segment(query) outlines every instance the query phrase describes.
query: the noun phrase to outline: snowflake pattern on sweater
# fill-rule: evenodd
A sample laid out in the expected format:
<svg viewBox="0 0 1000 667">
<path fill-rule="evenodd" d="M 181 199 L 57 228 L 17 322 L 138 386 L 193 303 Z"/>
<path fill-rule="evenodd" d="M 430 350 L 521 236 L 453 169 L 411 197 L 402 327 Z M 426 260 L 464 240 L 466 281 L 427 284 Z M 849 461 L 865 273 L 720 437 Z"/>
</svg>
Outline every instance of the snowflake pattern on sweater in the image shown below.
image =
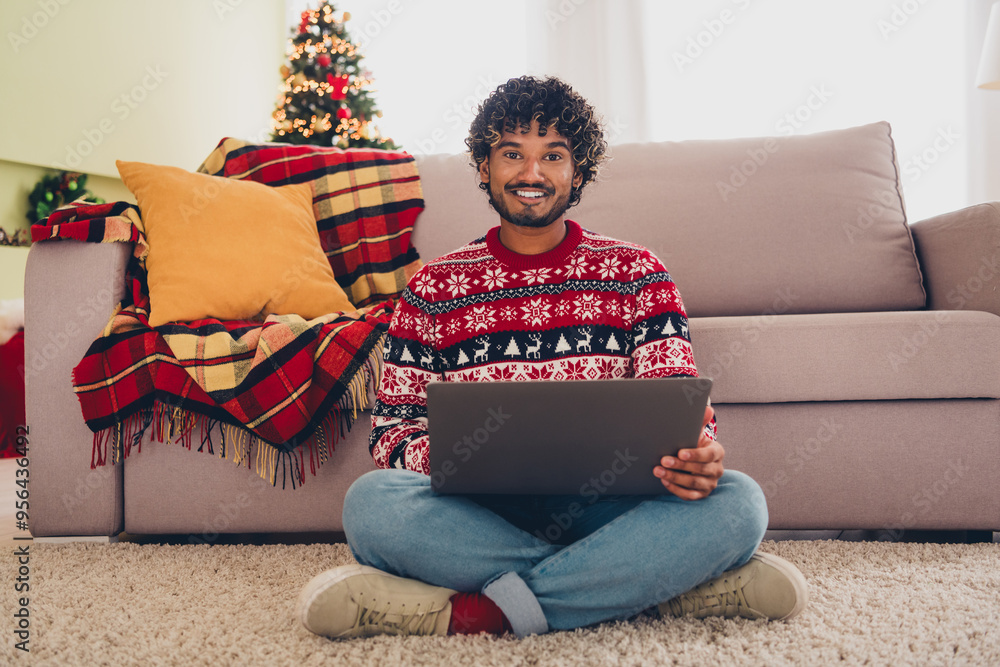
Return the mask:
<svg viewBox="0 0 1000 667">
<path fill-rule="evenodd" d="M 383 372 L 373 413 L 370 451 L 377 466 L 403 468 L 429 474 L 426 399 L 426 385 L 432 381 L 586 380 L 636 377 L 697 376 L 688 330 L 688 321 L 679 292 L 661 262 L 644 247 L 586 231 L 575 222 L 567 221 L 567 235 L 557 247 L 541 255 L 519 255 L 505 248 L 499 240 L 499 227 L 491 229 L 485 236 L 422 267 L 411 280 L 396 309 L 386 339 Z M 715 420 L 705 430 L 715 439 Z"/>
</svg>

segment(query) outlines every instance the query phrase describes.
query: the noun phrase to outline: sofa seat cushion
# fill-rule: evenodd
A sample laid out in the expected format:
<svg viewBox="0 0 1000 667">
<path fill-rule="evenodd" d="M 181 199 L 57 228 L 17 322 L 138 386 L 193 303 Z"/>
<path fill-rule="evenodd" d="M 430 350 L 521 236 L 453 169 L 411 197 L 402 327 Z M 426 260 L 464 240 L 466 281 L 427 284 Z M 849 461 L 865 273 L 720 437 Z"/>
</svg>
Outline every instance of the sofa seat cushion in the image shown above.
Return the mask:
<svg viewBox="0 0 1000 667">
<path fill-rule="evenodd" d="M 692 318 L 689 325 L 699 374 L 714 379 L 712 401 L 718 403 L 763 403 L 821 401 L 976 398 L 1000 398 L 1000 316 L 978 311 L 896 311 L 892 312 L 798 315 L 774 315 Z"/>
</svg>

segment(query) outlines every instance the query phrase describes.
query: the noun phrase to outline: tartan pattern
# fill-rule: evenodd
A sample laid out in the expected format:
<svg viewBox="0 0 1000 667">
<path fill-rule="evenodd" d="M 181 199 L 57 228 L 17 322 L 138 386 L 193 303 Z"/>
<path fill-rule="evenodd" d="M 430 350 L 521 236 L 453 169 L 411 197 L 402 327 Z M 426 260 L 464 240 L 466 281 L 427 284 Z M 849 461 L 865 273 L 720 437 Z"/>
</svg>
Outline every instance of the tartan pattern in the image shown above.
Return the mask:
<svg viewBox="0 0 1000 667">
<path fill-rule="evenodd" d="M 264 322 L 201 320 L 184 324 L 171 323 L 152 329 L 148 323 L 149 301 L 144 264 L 148 249 L 137 207 L 121 202 L 100 205 L 72 203 L 31 227 L 33 241 L 69 239 L 90 242 L 131 242 L 136 246 L 126 274 L 129 289 L 102 332 L 73 372 L 73 385 L 89 428 L 95 432 L 91 468 L 107 463 L 120 461 L 139 445 L 149 427 L 158 441 L 176 441 L 248 466 L 275 485 L 280 472 L 283 486 L 304 483 L 306 467 L 314 474 L 341 435 L 349 429 L 359 409 L 366 408 L 370 389 L 378 383 L 381 373 L 382 343 L 399 293 L 379 274 L 387 266 L 393 266 L 393 285 L 419 262 L 413 249 L 407 245 L 418 208 L 407 214 L 410 224 L 403 230 L 388 222 L 378 223 L 371 211 L 365 223 L 353 226 L 354 250 L 337 254 L 352 260 L 358 283 L 372 286 L 363 299 L 370 304 L 354 312 L 330 314 L 307 321 L 297 315 L 269 316 Z M 365 283 L 369 256 L 378 259 L 372 266 L 377 277 Z M 191 442 L 195 427 L 202 426 L 201 443 Z M 374 178 L 370 171 L 354 181 Z M 377 303 L 369 303 L 382 295 L 389 298 Z"/>
<path fill-rule="evenodd" d="M 314 192 L 313 206 L 322 247 L 332 267 L 334 275 L 354 305 L 360 307 L 398 296 L 422 264 L 410 239 L 416 217 L 423 208 L 422 192 L 414 158 L 406 153 L 377 149 L 343 149 L 304 145 L 272 144 L 254 144 L 238 139 L 224 138 L 199 168 L 202 173 L 254 181 L 273 186 L 311 182 Z"/>
</svg>

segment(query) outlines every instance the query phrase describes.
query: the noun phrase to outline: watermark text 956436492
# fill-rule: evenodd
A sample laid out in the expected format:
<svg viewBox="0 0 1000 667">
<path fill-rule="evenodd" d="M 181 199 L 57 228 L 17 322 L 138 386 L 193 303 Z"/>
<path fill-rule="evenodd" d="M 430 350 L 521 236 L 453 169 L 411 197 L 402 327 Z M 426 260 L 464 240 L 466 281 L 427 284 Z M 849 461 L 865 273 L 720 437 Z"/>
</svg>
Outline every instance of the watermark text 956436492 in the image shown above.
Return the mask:
<svg viewBox="0 0 1000 667">
<path fill-rule="evenodd" d="M 30 632 L 30 612 L 29 608 L 30 598 L 30 535 L 18 535 L 13 538 L 18 543 L 13 551 L 14 565 L 14 579 L 13 583 L 15 606 L 12 615 L 14 623 L 13 631 L 14 645 L 17 650 L 29 652 Z M 29 503 L 29 470 L 27 457 L 29 448 L 29 428 L 25 425 L 16 427 L 15 444 L 17 454 L 15 476 L 15 518 L 17 530 L 26 533 L 28 529 Z M 26 539 L 29 543 L 21 543 Z"/>
</svg>

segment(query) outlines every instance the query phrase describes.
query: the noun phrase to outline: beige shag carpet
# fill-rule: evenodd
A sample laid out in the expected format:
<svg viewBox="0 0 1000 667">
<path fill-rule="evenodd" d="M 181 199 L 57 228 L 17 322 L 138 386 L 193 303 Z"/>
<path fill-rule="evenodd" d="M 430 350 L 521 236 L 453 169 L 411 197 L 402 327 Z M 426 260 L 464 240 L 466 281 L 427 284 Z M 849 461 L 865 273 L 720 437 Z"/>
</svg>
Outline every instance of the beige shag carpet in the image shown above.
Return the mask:
<svg viewBox="0 0 1000 667">
<path fill-rule="evenodd" d="M 663 620 L 651 617 L 519 640 L 484 636 L 435 638 L 391 637 L 335 642 L 309 634 L 292 615 L 297 592 L 319 570 L 353 561 L 344 544 L 185 545 L 139 543 L 50 545 L 30 544 L 30 655 L 14 649 L 16 598 L 16 558 L 3 557 L 3 663 L 49 665 L 569 665 L 1000 665 L 1000 543 L 963 545 L 878 542 L 766 541 L 761 548 L 798 564 L 810 584 L 811 601 L 805 612 L 787 624 L 740 620 Z"/>
</svg>

